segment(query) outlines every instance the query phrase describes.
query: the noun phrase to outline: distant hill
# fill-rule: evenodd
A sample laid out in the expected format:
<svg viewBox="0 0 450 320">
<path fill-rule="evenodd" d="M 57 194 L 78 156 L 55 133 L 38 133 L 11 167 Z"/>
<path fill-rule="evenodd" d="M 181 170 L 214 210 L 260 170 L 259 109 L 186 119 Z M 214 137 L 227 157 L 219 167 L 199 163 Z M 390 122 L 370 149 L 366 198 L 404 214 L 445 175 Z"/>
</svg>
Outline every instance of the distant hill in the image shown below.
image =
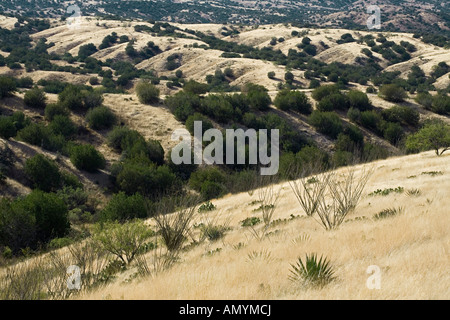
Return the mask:
<svg viewBox="0 0 450 320">
<path fill-rule="evenodd" d="M 192 0 L 159 0 L 155 1 L 143 0 L 126 1 L 122 0 L 109 0 L 84 2 L 78 1 L 44 0 L 5 0 L 0 3 L 0 10 L 7 14 L 18 14 L 26 16 L 38 16 L 44 18 L 58 17 L 62 16 L 69 17 L 73 15 L 73 11 L 67 12 L 67 8 L 73 4 L 79 5 L 82 16 L 97 15 L 115 17 L 119 19 L 138 19 L 190 23 L 227 23 L 260 24 L 289 22 L 304 25 L 313 24 L 317 26 L 327 26 L 347 28 L 366 28 L 366 22 L 370 15 L 366 10 L 373 1 L 361 0 L 353 1 L 341 0 L 333 1 L 323 0 L 307 1 L 291 0 L 266 1 L 236 0 L 214 0 L 210 1 Z M 414 0 L 410 1 L 392 0 L 382 0 L 375 3 L 381 8 L 382 31 L 393 31 L 450 32 L 450 3 L 436 0 Z"/>
</svg>

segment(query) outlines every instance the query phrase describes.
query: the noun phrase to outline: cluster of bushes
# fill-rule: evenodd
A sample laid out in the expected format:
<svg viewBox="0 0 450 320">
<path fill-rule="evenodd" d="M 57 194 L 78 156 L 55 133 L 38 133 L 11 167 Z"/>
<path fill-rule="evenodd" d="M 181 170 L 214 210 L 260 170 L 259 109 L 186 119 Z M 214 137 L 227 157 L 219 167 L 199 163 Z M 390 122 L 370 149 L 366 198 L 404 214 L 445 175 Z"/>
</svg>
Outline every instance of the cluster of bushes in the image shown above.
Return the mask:
<svg viewBox="0 0 450 320">
<path fill-rule="evenodd" d="M 434 96 L 426 92 L 417 94 L 415 101 L 427 109 L 440 114 L 450 114 L 450 97 L 444 94 L 438 94 Z"/>
<path fill-rule="evenodd" d="M 22 198 L 18 198 L 12 201 L 5 198 L 0 200 L 0 247 L 7 248 L 11 250 L 13 254 L 20 253 L 22 249 L 28 248 L 37 249 L 42 245 L 48 243 L 52 238 L 63 237 L 69 232 L 70 224 L 68 218 L 68 211 L 67 207 L 61 199 L 54 193 L 47 193 L 40 190 L 34 190 L 28 195 Z"/>
<path fill-rule="evenodd" d="M 346 110 L 350 108 L 354 108 L 362 111 L 371 109 L 372 105 L 366 93 L 356 90 L 350 90 L 345 94 L 340 91 L 338 85 L 324 85 L 326 86 L 321 86 L 313 90 L 312 95 L 313 98 L 318 101 L 317 108 L 320 111 L 324 112 L 338 110 Z"/>
<path fill-rule="evenodd" d="M 9 116 L 0 116 L 0 137 L 7 139 L 11 138 L 16 136 L 18 131 L 22 129 L 31 124 L 30 119 L 25 116 L 23 112 L 18 111 Z"/>
<path fill-rule="evenodd" d="M 230 86 L 230 82 L 234 79 L 233 70 L 227 67 L 224 71 L 217 69 L 213 75 L 210 74 L 206 76 L 206 81 L 208 85 L 208 91 L 215 92 L 222 92 L 239 91 L 240 88 L 235 86 Z"/>
<path fill-rule="evenodd" d="M 409 53 L 406 48 L 409 48 L 409 50 L 415 50 L 411 46 L 404 42 L 403 45 L 399 45 L 392 41 L 388 41 L 384 36 L 380 34 L 375 41 L 381 44 L 372 46 L 371 50 L 380 54 L 387 60 L 389 60 L 391 64 L 399 63 L 411 59 L 411 55 Z"/>
<path fill-rule="evenodd" d="M 122 160 L 112 165 L 111 172 L 116 188 L 120 191 L 124 191 L 128 195 L 139 193 L 145 196 L 155 197 L 167 191 L 171 188 L 175 181 L 176 176 L 165 163 L 164 158 L 164 151 L 160 143 L 154 140 L 147 140 L 139 133 L 126 127 L 115 127 L 108 135 L 108 145 L 123 155 Z"/>
<path fill-rule="evenodd" d="M 297 91 L 292 91 L 285 89 L 286 90 L 279 91 L 274 101 L 274 105 L 279 109 L 285 111 L 293 110 L 303 114 L 310 114 L 312 110 L 312 106 L 308 98 L 304 93 Z"/>
<path fill-rule="evenodd" d="M 390 109 L 379 113 L 377 110 L 360 111 L 353 108 L 349 109 L 347 116 L 348 116 L 350 120 L 370 130 L 389 141 L 392 145 L 397 145 L 403 139 L 405 132 L 401 124 L 406 124 L 412 126 L 416 126 L 419 118 L 418 112 L 407 107 L 402 107 L 396 106 Z"/>
<path fill-rule="evenodd" d="M 218 94 L 212 94 L 205 97 L 200 97 L 199 94 L 204 93 L 206 88 L 203 85 L 192 81 L 186 83 L 184 89 L 174 95 L 167 98 L 165 103 L 178 120 L 182 121 L 186 121 L 188 116 L 196 112 L 200 112 L 221 123 L 237 122 L 241 122 L 244 114 L 250 110 L 259 111 L 264 111 L 269 109 L 271 101 L 266 89 L 263 86 L 251 84 L 247 84 L 243 93 L 230 95 Z"/>
<path fill-rule="evenodd" d="M 159 96 L 160 92 L 158 88 L 154 85 L 146 81 L 140 81 L 136 86 L 135 90 L 137 95 L 140 102 L 144 104 L 150 104 L 157 103 L 159 100 Z"/>
</svg>

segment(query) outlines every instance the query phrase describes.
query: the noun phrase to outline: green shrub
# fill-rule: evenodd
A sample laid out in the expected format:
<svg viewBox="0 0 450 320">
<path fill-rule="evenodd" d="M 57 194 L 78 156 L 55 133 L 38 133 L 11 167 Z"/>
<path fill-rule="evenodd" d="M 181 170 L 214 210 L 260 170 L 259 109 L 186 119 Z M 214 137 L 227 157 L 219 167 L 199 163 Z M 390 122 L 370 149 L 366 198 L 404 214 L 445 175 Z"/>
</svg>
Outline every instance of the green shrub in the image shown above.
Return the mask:
<svg viewBox="0 0 450 320">
<path fill-rule="evenodd" d="M 349 102 L 350 107 L 358 109 L 362 111 L 368 110 L 372 108 L 372 106 L 367 94 L 357 90 L 352 90 L 347 93 L 347 95 Z"/>
<path fill-rule="evenodd" d="M 226 190 L 223 184 L 211 181 L 205 181 L 202 185 L 200 191 L 201 195 L 204 200 L 208 200 L 212 199 L 217 198 L 224 194 Z"/>
<path fill-rule="evenodd" d="M 125 136 L 132 130 L 127 127 L 123 126 L 115 126 L 108 134 L 107 139 L 108 145 L 112 148 L 119 151 L 122 151 L 122 142 Z"/>
<path fill-rule="evenodd" d="M 77 110 L 81 110 L 85 107 L 84 106 L 83 102 L 84 96 L 80 87 L 70 84 L 64 88 L 64 89 L 58 96 L 58 101 L 60 105 L 70 110 L 79 111 Z"/>
<path fill-rule="evenodd" d="M 313 111 L 309 118 L 310 124 L 315 127 L 318 131 L 335 139 L 338 135 L 343 129 L 342 122 L 338 115 L 334 112 L 329 112 Z"/>
<path fill-rule="evenodd" d="M 45 108 L 45 116 L 48 121 L 52 121 L 55 116 L 58 115 L 64 116 L 68 116 L 70 115 L 70 111 L 68 109 L 61 105 L 57 104 L 48 104 Z"/>
<path fill-rule="evenodd" d="M 241 221 L 241 226 L 244 227 L 250 227 L 260 223 L 261 221 L 259 217 L 250 217 Z"/>
<path fill-rule="evenodd" d="M 154 85 L 150 83 L 144 81 L 140 81 L 136 86 L 136 93 L 140 102 L 144 104 L 150 104 L 157 103 L 159 100 L 159 96 L 160 92 L 158 88 Z"/>
<path fill-rule="evenodd" d="M 94 146 L 88 144 L 86 145 L 81 145 L 72 147 L 70 151 L 70 159 L 71 161 L 77 169 L 84 170 L 90 172 L 95 172 L 99 169 L 103 169 L 105 166 L 105 160 L 102 154 L 96 150 Z"/>
<path fill-rule="evenodd" d="M 388 109 L 384 109 L 382 112 L 382 116 L 386 121 L 395 122 L 416 127 L 419 124 L 420 116 L 419 112 L 409 107 L 405 106 L 395 106 Z"/>
<path fill-rule="evenodd" d="M 40 89 L 36 87 L 34 88 L 29 90 L 25 93 L 24 98 L 24 103 L 29 107 L 39 109 L 44 109 L 46 106 L 46 96 L 43 90 Z"/>
<path fill-rule="evenodd" d="M 137 193 L 128 197 L 124 192 L 118 192 L 120 193 L 114 194 L 106 206 L 102 211 L 100 215 L 102 220 L 115 220 L 123 222 L 124 221 L 136 218 L 145 218 L 147 214 L 146 200 L 141 194 Z"/>
<path fill-rule="evenodd" d="M 16 92 L 16 83 L 14 79 L 10 77 L 6 76 L 0 76 L 0 99 L 3 98 L 10 96 L 15 90 Z"/>
<path fill-rule="evenodd" d="M 11 117 L 1 116 L 0 117 L 0 137 L 6 139 L 13 137 L 17 134 L 17 130 Z"/>
<path fill-rule="evenodd" d="M 188 117 L 185 123 L 186 128 L 193 136 L 194 132 L 194 122 L 197 121 L 201 121 L 202 123 L 202 133 L 203 135 L 206 130 L 213 128 L 213 126 L 210 120 L 205 116 L 199 113 L 194 113 L 194 114 Z"/>
<path fill-rule="evenodd" d="M 89 110 L 86 115 L 86 119 L 90 127 L 96 130 L 108 129 L 114 125 L 117 119 L 114 113 L 108 108 L 103 106 L 99 106 Z"/>
<path fill-rule="evenodd" d="M 396 123 L 388 122 L 384 130 L 383 134 L 384 138 L 390 142 L 391 144 L 396 145 L 400 142 L 404 135 L 404 131 L 400 124 Z"/>
<path fill-rule="evenodd" d="M 274 79 L 276 75 L 274 71 L 270 71 L 269 73 L 268 71 L 268 78 L 270 79 Z"/>
<path fill-rule="evenodd" d="M 373 110 L 369 111 L 365 111 L 360 113 L 360 122 L 362 126 L 371 130 L 377 133 L 377 134 L 381 134 L 382 132 L 381 123 L 382 125 L 383 120 L 382 116 L 380 114 Z"/>
<path fill-rule="evenodd" d="M 175 181 L 175 174 L 166 166 L 157 166 L 151 162 L 128 160 L 121 163 L 117 164 L 112 173 L 115 178 L 115 183 L 118 189 L 125 192 L 128 195 L 132 195 L 136 193 L 139 193 L 145 196 L 150 196 L 154 197 L 168 191 L 173 185 Z"/>
<path fill-rule="evenodd" d="M 334 111 L 335 109 L 340 110 L 344 110 L 348 109 L 349 105 L 349 99 L 344 95 L 340 93 L 334 93 L 321 99 L 319 103 L 317 105 L 317 109 L 320 111 Z"/>
<path fill-rule="evenodd" d="M 384 99 L 391 102 L 402 102 L 407 98 L 407 94 L 403 88 L 396 84 L 385 84 L 387 85 L 383 85 L 380 89 L 380 96 Z"/>
<path fill-rule="evenodd" d="M 32 78 L 30 77 L 23 77 L 21 78 L 16 80 L 17 86 L 17 87 L 22 88 L 32 88 L 34 83 Z"/>
<path fill-rule="evenodd" d="M 207 92 L 208 90 L 208 85 L 203 83 L 199 83 L 199 82 L 192 80 L 186 81 L 183 87 L 183 90 L 188 93 L 196 94 L 203 94 Z"/>
<path fill-rule="evenodd" d="M 450 149 L 450 125 L 447 124 L 441 121 L 435 121 L 433 122 L 428 122 L 417 132 L 408 136 L 406 140 L 406 148 L 408 152 L 416 152 L 428 150 L 435 150 L 436 155 L 440 156 L 446 151 Z"/>
<path fill-rule="evenodd" d="M 0 246 L 9 247 L 14 254 L 20 252 L 20 249 L 28 247 L 32 248 L 36 247 L 36 218 L 32 213 L 25 210 L 18 205 L 21 200 L 16 200 L 13 202 L 5 197 L 0 200 Z"/>
<path fill-rule="evenodd" d="M 284 111 L 293 110 L 299 112 L 303 114 L 310 114 L 312 110 L 312 107 L 307 96 L 302 92 L 286 90 L 281 90 L 283 91 L 279 91 L 274 101 L 274 105 L 279 109 Z"/>
<path fill-rule="evenodd" d="M 434 96 L 431 108 L 432 111 L 436 113 L 443 114 L 450 114 L 450 97 L 446 95 L 442 94 L 437 94 L 439 95 Z"/>
<path fill-rule="evenodd" d="M 47 127 L 40 123 L 38 124 L 32 123 L 19 131 L 17 135 L 18 139 L 36 146 L 42 147 L 50 151 L 62 150 L 66 143 L 64 136 L 58 136 L 53 134 L 49 127 Z"/>
<path fill-rule="evenodd" d="M 96 76 L 92 77 L 89 79 L 89 84 L 93 86 L 96 85 L 100 84 L 99 83 L 99 81 L 98 77 L 94 77 Z"/>
<path fill-rule="evenodd" d="M 89 56 L 93 54 L 98 51 L 94 44 L 90 43 L 89 44 L 80 46 L 78 54 L 78 58 L 82 60 L 86 59 Z"/>
<path fill-rule="evenodd" d="M 211 117 L 217 121 L 221 123 L 228 123 L 235 118 L 235 111 L 230 101 L 225 95 L 221 94 L 216 94 L 212 95 L 209 95 L 203 99 L 200 108 L 203 113 Z"/>
<path fill-rule="evenodd" d="M 222 184 L 226 181 L 226 176 L 224 172 L 218 168 L 213 166 L 207 166 L 209 167 L 202 168 L 194 172 L 191 176 L 189 182 L 189 186 L 196 191 L 200 191 L 204 182 L 206 181 L 210 181 Z"/>
<path fill-rule="evenodd" d="M 317 88 L 312 92 L 312 97 L 317 101 L 319 101 L 323 99 L 323 98 L 332 94 L 339 93 L 339 88 L 335 85 L 325 85 Z"/>
<path fill-rule="evenodd" d="M 433 96 L 427 92 L 419 92 L 416 97 L 415 100 L 415 101 L 427 109 L 431 109 L 433 102 Z"/>
<path fill-rule="evenodd" d="M 53 119 L 49 125 L 49 127 L 54 134 L 57 135 L 61 135 L 67 138 L 71 137 L 72 136 L 77 132 L 77 128 L 75 124 L 73 122 L 68 116 L 60 115 L 54 115 Z"/>
<path fill-rule="evenodd" d="M 249 106 L 253 109 L 261 111 L 265 111 L 269 109 L 271 103 L 271 99 L 267 92 L 266 88 L 260 85 L 256 85 L 251 83 L 247 83 L 243 90 L 246 94 L 246 96 Z"/>
<path fill-rule="evenodd" d="M 292 82 L 294 80 L 294 76 L 292 72 L 286 72 L 285 75 L 284 80 L 285 78 L 286 82 Z"/>
<path fill-rule="evenodd" d="M 165 104 L 175 116 L 177 120 L 184 122 L 188 117 L 194 113 L 196 109 L 199 109 L 201 103 L 199 96 L 198 96 L 190 91 L 183 92 L 187 89 L 183 89 L 185 90 L 178 92 L 175 94 L 166 98 Z M 197 90 L 192 89 L 193 92 Z"/>
<path fill-rule="evenodd" d="M 27 159 L 24 169 L 27 176 L 31 181 L 36 189 L 38 188 L 46 192 L 54 191 L 58 189 L 61 185 L 61 175 L 58 166 L 53 161 L 41 154 L 37 154 L 31 158 Z"/>
<path fill-rule="evenodd" d="M 54 193 L 46 193 L 40 190 L 34 190 L 22 200 L 19 201 L 18 206 L 20 209 L 24 210 L 35 217 L 36 227 L 36 234 L 37 240 L 44 242 L 44 243 L 55 237 L 62 237 L 66 235 L 70 227 L 68 219 L 68 211 L 66 206 L 62 200 Z"/>
<path fill-rule="evenodd" d="M 98 92 L 82 92 L 84 109 L 87 110 L 95 108 L 101 106 L 103 102 L 103 99 L 102 95 Z"/>
<path fill-rule="evenodd" d="M 102 249 L 112 254 L 121 260 L 125 264 L 131 263 L 142 251 L 149 239 L 155 233 L 142 221 L 136 220 L 121 224 L 118 222 L 108 222 L 97 225 L 94 230 L 93 239 Z"/>
</svg>

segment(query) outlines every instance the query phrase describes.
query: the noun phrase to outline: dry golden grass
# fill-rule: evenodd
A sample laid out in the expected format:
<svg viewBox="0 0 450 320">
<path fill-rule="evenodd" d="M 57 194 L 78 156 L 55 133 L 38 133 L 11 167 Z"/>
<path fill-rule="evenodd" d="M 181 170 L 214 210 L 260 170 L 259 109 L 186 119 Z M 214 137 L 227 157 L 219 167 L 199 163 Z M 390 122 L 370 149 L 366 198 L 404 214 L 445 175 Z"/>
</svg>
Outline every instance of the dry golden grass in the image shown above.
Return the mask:
<svg viewBox="0 0 450 320">
<path fill-rule="evenodd" d="M 181 260 L 167 271 L 145 278 L 137 278 L 126 284 L 122 276 L 114 283 L 100 290 L 80 297 L 82 299 L 446 299 L 450 298 L 449 253 L 450 238 L 448 213 L 450 182 L 448 178 L 450 166 L 450 153 L 437 158 L 431 151 L 416 155 L 393 158 L 372 163 L 375 170 L 364 191 L 362 199 L 355 212 L 336 230 L 326 231 L 313 219 L 304 215 L 287 183 L 276 186 L 282 189 L 274 219 L 287 218 L 286 222 L 277 224 L 270 229 L 272 235 L 259 242 L 240 226 L 240 220 L 260 214 L 251 210 L 259 205 L 249 205 L 250 201 L 257 200 L 257 191 L 251 196 L 247 193 L 232 195 L 213 201 L 224 219 L 231 218 L 231 229 L 222 240 L 199 245 L 181 255 Z M 304 288 L 288 279 L 291 264 L 298 258 L 313 252 L 327 256 L 335 267 L 337 280 L 320 289 Z M 367 196 L 376 189 L 395 188 L 399 185 L 406 189 L 417 188 L 422 192 L 417 196 L 396 193 L 385 196 Z M 370 275 L 365 272 L 370 265 L 378 265 L 381 270 L 381 289 L 369 290 L 365 284 Z M 376 221 L 373 216 L 385 208 L 404 207 L 404 213 Z M 442 171 L 442 175 L 432 176 L 421 172 Z M 263 253 L 258 258 L 250 259 L 248 255 L 253 252 Z M 301 216 L 294 219 L 289 219 L 291 214 Z M 337 173 L 342 173 L 348 169 L 342 168 Z M 362 166 L 356 166 L 357 174 Z M 306 240 L 300 236 L 308 235 Z"/>
</svg>

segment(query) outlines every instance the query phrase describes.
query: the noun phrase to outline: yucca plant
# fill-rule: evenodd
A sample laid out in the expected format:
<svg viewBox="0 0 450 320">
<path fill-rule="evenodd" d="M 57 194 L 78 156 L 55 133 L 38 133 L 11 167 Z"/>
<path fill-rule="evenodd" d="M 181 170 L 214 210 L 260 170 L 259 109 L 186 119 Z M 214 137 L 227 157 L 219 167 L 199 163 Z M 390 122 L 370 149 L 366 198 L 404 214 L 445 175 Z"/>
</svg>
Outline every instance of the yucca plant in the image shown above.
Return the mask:
<svg viewBox="0 0 450 320">
<path fill-rule="evenodd" d="M 297 264 L 291 264 L 292 267 L 291 274 L 289 277 L 290 280 L 296 282 L 301 282 L 306 285 L 317 286 L 321 287 L 325 285 L 334 280 L 334 269 L 329 260 L 325 257 L 321 256 L 318 261 L 316 252 L 310 255 L 306 254 L 305 261 L 299 258 Z"/>
</svg>

